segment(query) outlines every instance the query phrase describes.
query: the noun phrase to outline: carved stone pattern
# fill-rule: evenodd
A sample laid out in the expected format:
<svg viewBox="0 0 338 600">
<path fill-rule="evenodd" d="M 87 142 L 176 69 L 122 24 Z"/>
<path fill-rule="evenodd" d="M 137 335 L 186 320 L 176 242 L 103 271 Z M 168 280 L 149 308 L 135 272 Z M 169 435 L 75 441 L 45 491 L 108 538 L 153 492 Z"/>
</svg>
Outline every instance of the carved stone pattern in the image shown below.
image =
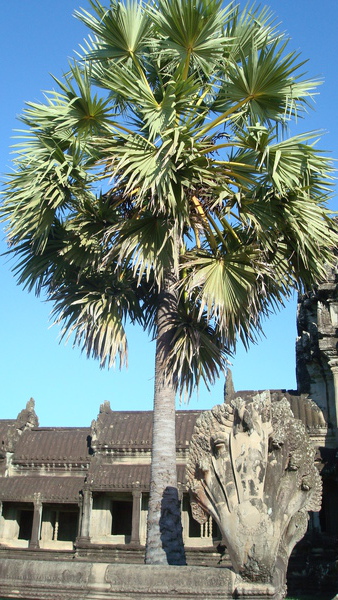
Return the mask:
<svg viewBox="0 0 338 600">
<path fill-rule="evenodd" d="M 325 279 L 312 292 L 298 296 L 297 324 L 298 334 L 296 345 L 296 365 L 298 388 L 299 393 L 307 393 L 317 402 L 324 412 L 325 416 L 333 426 L 338 422 L 333 400 L 333 379 L 331 362 L 338 358 L 337 348 L 338 340 L 338 306 L 338 262 L 335 267 L 327 267 Z"/>
<path fill-rule="evenodd" d="M 321 504 L 321 480 L 314 463 L 314 450 L 301 421 L 295 419 L 287 399 L 271 403 L 270 394 L 266 392 L 246 401 L 236 397 L 231 403 L 217 406 L 201 415 L 197 422 L 192 439 L 187 469 L 187 480 L 191 493 L 193 516 L 201 523 L 210 513 L 219 526 L 235 571 L 245 580 L 273 584 L 283 597 L 285 589 L 287 563 L 293 547 L 305 533 L 309 510 L 318 511 Z"/>
</svg>

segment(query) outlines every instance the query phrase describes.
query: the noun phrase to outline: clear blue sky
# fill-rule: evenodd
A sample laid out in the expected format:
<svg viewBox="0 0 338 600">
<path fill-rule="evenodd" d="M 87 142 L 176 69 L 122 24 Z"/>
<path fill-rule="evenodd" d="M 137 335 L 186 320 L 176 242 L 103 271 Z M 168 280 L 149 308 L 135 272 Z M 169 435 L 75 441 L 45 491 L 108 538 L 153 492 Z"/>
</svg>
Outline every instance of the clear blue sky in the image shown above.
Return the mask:
<svg viewBox="0 0 338 600">
<path fill-rule="evenodd" d="M 37 412 L 42 426 L 85 426 L 95 419 L 102 401 L 109 400 L 114 410 L 148 410 L 152 408 L 153 390 L 153 366 L 154 344 L 141 332 L 130 329 L 128 370 L 101 370 L 95 361 L 86 359 L 77 348 L 58 343 L 58 329 L 50 326 L 49 318 L 50 306 L 19 288 L 14 280 L 7 260 L 3 256 L 0 260 L 0 329 L 1 333 L 0 366 L 0 418 L 15 418 L 31 396 L 35 399 Z M 1 5 L 0 46 L 1 68 L 0 173 L 9 172 L 11 166 L 10 147 L 13 128 L 21 127 L 16 118 L 21 112 L 25 101 L 41 100 L 43 90 L 51 89 L 53 85 L 49 73 L 59 76 L 67 69 L 68 60 L 86 35 L 85 27 L 72 16 L 74 9 L 88 6 L 85 0 L 12 0 Z M 291 38 L 290 48 L 300 50 L 303 58 L 310 60 L 304 68 L 310 76 L 324 78 L 315 108 L 301 124 L 300 131 L 322 129 L 327 132 L 319 146 L 331 152 L 333 157 L 338 157 L 337 91 L 338 22 L 338 2 L 334 0 L 273 0 L 267 3 L 274 11 L 281 30 L 287 31 Z M 270 317 L 265 326 L 266 338 L 247 352 L 239 348 L 232 367 L 236 389 L 295 388 L 295 365 L 296 305 L 295 300 L 276 316 Z M 207 409 L 223 401 L 223 379 L 209 393 L 203 389 L 190 402 L 190 408 Z M 7 248 L 1 238 L 0 253 Z M 336 201 L 330 207 L 336 211 Z"/>
</svg>

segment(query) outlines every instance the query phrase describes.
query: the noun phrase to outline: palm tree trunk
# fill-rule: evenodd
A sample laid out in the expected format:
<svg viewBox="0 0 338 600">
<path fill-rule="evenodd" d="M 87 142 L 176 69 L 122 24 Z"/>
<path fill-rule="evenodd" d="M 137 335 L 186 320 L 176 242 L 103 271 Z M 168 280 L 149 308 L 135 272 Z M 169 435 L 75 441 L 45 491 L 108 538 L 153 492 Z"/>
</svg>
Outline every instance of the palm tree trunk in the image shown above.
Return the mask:
<svg viewBox="0 0 338 600">
<path fill-rule="evenodd" d="M 169 325 L 171 311 L 176 308 L 176 295 L 171 291 L 167 281 L 160 300 L 157 316 L 157 335 L 155 361 L 155 376 L 153 426 L 152 455 L 150 493 L 148 513 L 146 555 L 145 562 L 151 564 L 182 565 L 186 564 L 182 533 L 181 514 L 177 485 L 175 419 L 175 389 L 172 381 L 165 376 L 164 367 L 170 346 L 171 333 Z"/>
</svg>

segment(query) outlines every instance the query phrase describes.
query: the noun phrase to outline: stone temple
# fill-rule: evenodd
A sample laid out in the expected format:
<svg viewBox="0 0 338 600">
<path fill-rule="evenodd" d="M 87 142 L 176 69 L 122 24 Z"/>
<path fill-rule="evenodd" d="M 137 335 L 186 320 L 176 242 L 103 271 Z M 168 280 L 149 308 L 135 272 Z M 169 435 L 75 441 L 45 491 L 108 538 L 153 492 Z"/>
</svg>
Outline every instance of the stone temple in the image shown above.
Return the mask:
<svg viewBox="0 0 338 600">
<path fill-rule="evenodd" d="M 15 419 L 0 421 L 0 592 L 7 597 L 42 598 L 97 598 L 102 596 L 88 593 L 87 565 L 130 565 L 135 573 L 144 560 L 147 508 L 149 490 L 152 428 L 152 412 L 131 412 L 113 411 L 108 403 L 102 404 L 97 418 L 86 428 L 66 428 L 40 427 L 31 399 Z M 321 512 L 310 513 L 309 527 L 305 538 L 296 547 L 289 563 L 288 582 L 291 589 L 317 590 L 320 598 L 332 597 L 337 576 L 338 493 L 338 268 L 327 271 L 327 279 L 311 293 L 299 298 L 297 319 L 298 333 L 296 348 L 297 391 L 269 390 L 273 403 L 286 399 L 295 417 L 302 421 L 316 451 L 315 464 L 322 476 L 323 496 Z M 190 443 L 196 422 L 202 411 L 181 410 L 176 412 L 177 469 L 182 511 L 183 536 L 188 564 L 192 567 L 220 567 L 230 565 L 220 531 L 211 516 L 201 524 L 193 518 L 188 493 L 186 468 Z M 229 372 L 223 400 L 252 397 L 256 391 L 235 391 Z M 42 560 L 49 575 L 43 585 L 39 581 L 38 565 Z M 114 582 L 119 590 L 108 598 L 127 598 L 122 585 Z M 162 597 L 135 591 L 133 598 Z M 109 573 L 105 570 L 104 583 L 114 589 Z M 191 597 L 183 593 L 167 597 Z M 213 592 L 212 598 L 226 597 Z M 215 404 L 224 401 L 215 397 Z M 23 574 L 18 578 L 19 565 Z M 59 586 L 60 597 L 54 591 Z M 196 593 L 192 597 L 207 597 Z M 72 569 L 65 567 L 72 562 Z"/>
</svg>

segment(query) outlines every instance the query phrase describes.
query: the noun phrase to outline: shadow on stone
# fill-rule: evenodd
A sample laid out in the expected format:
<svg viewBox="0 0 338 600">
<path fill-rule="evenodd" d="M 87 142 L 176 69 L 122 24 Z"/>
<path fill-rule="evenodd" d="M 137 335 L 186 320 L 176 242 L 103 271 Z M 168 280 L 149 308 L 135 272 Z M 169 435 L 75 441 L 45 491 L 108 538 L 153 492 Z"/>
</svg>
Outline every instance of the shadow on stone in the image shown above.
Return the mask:
<svg viewBox="0 0 338 600">
<path fill-rule="evenodd" d="M 179 517 L 180 513 L 180 501 L 177 488 L 169 486 L 164 490 L 161 504 L 160 535 L 163 549 L 167 557 L 168 565 L 186 565 L 184 550 L 182 552 L 179 550 L 184 548 L 183 543 L 182 528 L 181 521 Z"/>
</svg>

